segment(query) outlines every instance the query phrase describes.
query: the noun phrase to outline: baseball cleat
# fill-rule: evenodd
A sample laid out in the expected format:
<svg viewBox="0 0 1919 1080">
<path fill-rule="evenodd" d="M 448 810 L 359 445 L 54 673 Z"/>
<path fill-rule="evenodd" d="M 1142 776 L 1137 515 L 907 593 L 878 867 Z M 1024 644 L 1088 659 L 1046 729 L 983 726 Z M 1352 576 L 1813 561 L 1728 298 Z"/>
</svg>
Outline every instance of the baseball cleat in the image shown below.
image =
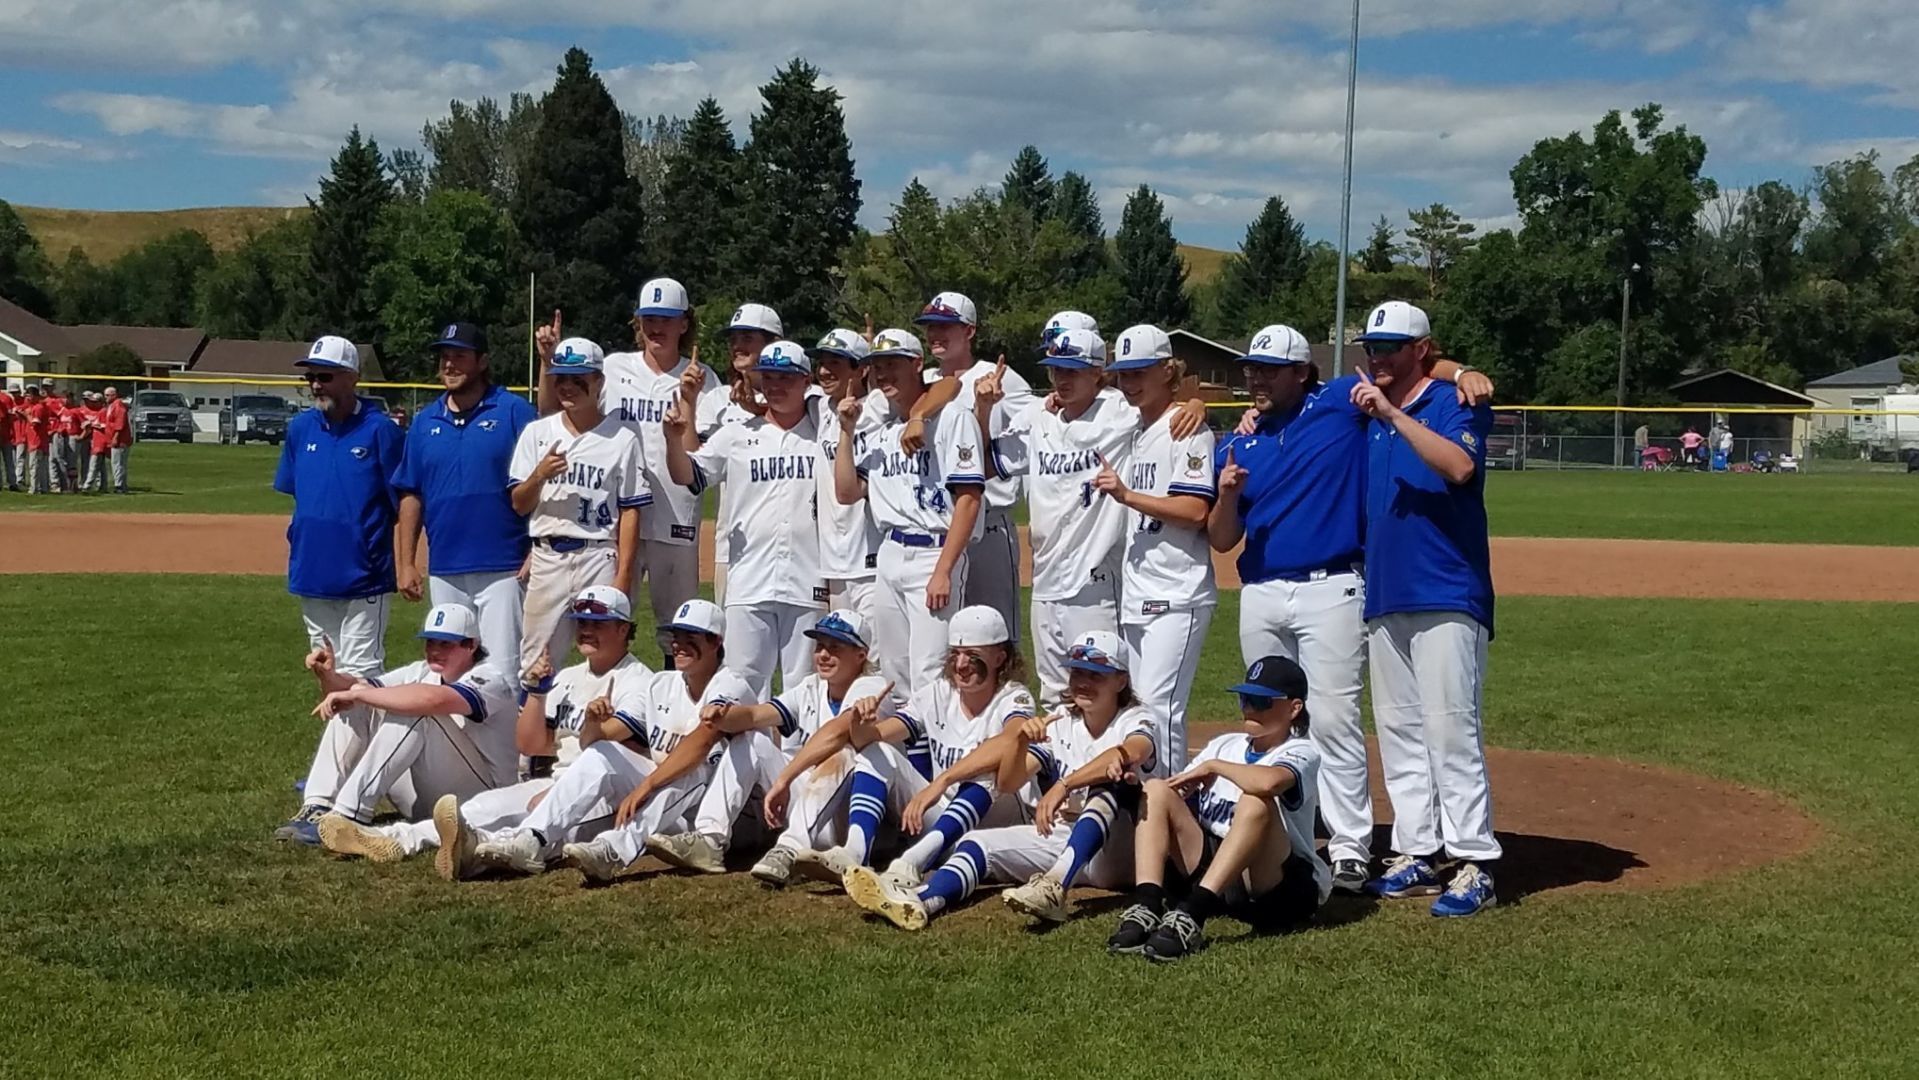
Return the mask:
<svg viewBox="0 0 1919 1080">
<path fill-rule="evenodd" d="M 321 845 L 330 853 L 342 856 L 356 856 L 372 862 L 393 863 L 401 861 L 405 854 L 397 841 L 338 813 L 327 813 L 318 823 L 317 830 Z"/>
<path fill-rule="evenodd" d="M 790 847 L 774 846 L 748 871 L 757 880 L 771 887 L 782 888 L 788 884 L 791 879 L 796 858 L 798 853 Z"/>
<path fill-rule="evenodd" d="M 276 841 L 302 844 L 308 846 L 320 846 L 320 840 L 317 826 L 320 819 L 330 812 L 330 808 L 309 804 L 303 806 L 289 819 L 276 829 L 272 835 Z"/>
<path fill-rule="evenodd" d="M 1062 923 L 1068 919 L 1069 912 L 1064 889 L 1060 883 L 1049 875 L 1042 873 L 1033 877 L 1025 884 L 1001 894 L 1005 903 L 1020 913 L 1049 922 Z"/>
<path fill-rule="evenodd" d="M 669 835 L 655 833 L 647 839 L 645 845 L 646 851 L 672 866 L 711 874 L 725 873 L 724 852 L 712 839 L 701 833 L 693 832 Z"/>
<path fill-rule="evenodd" d="M 1337 859 L 1332 865 L 1332 890 L 1355 895 L 1363 894 L 1369 875 L 1366 859 Z"/>
<path fill-rule="evenodd" d="M 517 830 L 499 839 L 478 843 L 474 852 L 476 859 L 485 865 L 494 866 L 525 874 L 538 874 L 546 871 L 546 863 L 537 839 L 528 830 Z"/>
<path fill-rule="evenodd" d="M 861 865 L 844 846 L 837 846 L 823 850 L 803 850 L 794 857 L 792 869 L 794 873 L 803 878 L 827 883 L 836 886 L 843 886 L 845 875 Z"/>
<path fill-rule="evenodd" d="M 587 881 L 597 883 L 605 883 L 613 881 L 626 871 L 628 864 L 602 837 L 588 842 L 570 843 L 564 846 L 563 855 L 567 863 L 580 870 Z"/>
<path fill-rule="evenodd" d="M 458 797 L 449 793 L 436 800 L 433 809 L 433 821 L 437 832 L 439 845 L 435 855 L 435 869 L 442 878 L 449 881 L 464 880 L 474 875 L 481 867 L 476 855 L 477 837 L 461 816 Z"/>
<path fill-rule="evenodd" d="M 916 892 L 924 883 L 921 871 L 903 858 L 891 862 L 881 876 L 890 883 L 899 888 Z"/>
<path fill-rule="evenodd" d="M 1144 904 L 1133 904 L 1122 913 L 1118 927 L 1108 940 L 1107 945 L 1109 952 L 1117 954 L 1136 954 L 1142 952 L 1147 942 L 1159 926 L 1162 920 L 1160 915 Z"/>
<path fill-rule="evenodd" d="M 1143 953 L 1150 960 L 1161 962 L 1177 960 L 1201 951 L 1208 945 L 1199 923 L 1186 911 L 1176 909 L 1168 913 L 1145 943 Z"/>
<path fill-rule="evenodd" d="M 914 892 L 901 886 L 866 867 L 860 866 L 849 872 L 846 879 L 847 892 L 864 910 L 882 916 L 899 928 L 908 931 L 922 930 L 928 922 L 928 914 L 924 904 Z"/>
<path fill-rule="evenodd" d="M 1386 872 L 1380 877 L 1367 882 L 1364 887 L 1369 894 L 1386 899 L 1434 895 L 1440 892 L 1440 886 L 1432 868 L 1425 859 L 1402 855 L 1396 857 L 1387 865 Z"/>
<path fill-rule="evenodd" d="M 1456 872 L 1452 881 L 1432 905 L 1431 914 L 1437 917 L 1464 917 L 1473 915 L 1486 908 L 1495 906 L 1497 902 L 1492 876 L 1475 864 L 1467 863 Z"/>
</svg>

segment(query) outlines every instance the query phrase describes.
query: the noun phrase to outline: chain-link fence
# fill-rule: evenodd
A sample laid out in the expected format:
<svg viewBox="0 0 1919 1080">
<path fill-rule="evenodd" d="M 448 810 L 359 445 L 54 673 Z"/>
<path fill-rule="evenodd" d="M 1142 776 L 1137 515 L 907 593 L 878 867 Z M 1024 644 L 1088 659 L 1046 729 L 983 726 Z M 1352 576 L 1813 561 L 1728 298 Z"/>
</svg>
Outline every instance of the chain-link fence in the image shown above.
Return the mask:
<svg viewBox="0 0 1919 1080">
<path fill-rule="evenodd" d="M 1856 413 L 1842 410 L 1772 411 L 1753 409 L 1704 410 L 1700 409 L 1637 410 L 1624 413 L 1618 437 L 1614 435 L 1612 410 L 1566 410 L 1526 407 L 1496 410 L 1494 432 L 1488 440 L 1488 460 L 1491 467 L 1517 469 L 1608 469 L 1791 472 L 1919 469 L 1919 414 L 1896 410 Z M 1815 415 L 1872 417 L 1877 423 L 1850 423 L 1819 430 L 1812 420 Z"/>
</svg>

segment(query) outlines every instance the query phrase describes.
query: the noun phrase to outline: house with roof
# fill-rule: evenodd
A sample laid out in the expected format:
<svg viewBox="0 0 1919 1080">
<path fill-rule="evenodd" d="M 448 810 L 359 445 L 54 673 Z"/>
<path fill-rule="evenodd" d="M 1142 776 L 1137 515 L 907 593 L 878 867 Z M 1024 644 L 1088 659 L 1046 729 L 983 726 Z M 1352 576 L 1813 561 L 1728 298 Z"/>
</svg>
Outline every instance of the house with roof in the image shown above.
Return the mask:
<svg viewBox="0 0 1919 1080">
<path fill-rule="evenodd" d="M 1723 368 L 1687 376 L 1667 388 L 1680 404 L 1700 409 L 1702 414 L 1696 422 L 1702 430 L 1716 420 L 1725 423 L 1739 440 L 1760 440 L 1776 451 L 1802 448 L 1810 430 L 1811 415 L 1802 412 L 1732 413 L 1721 410 L 1747 408 L 1798 410 L 1816 407 L 1813 397 L 1735 369 Z"/>
<path fill-rule="evenodd" d="M 1901 372 L 1901 362 L 1913 360 L 1912 356 L 1893 356 L 1807 382 L 1804 389 L 1821 408 L 1876 411 L 1884 408 L 1887 394 L 1919 392 L 1919 388 Z M 1844 429 L 1850 441 L 1864 444 L 1878 441 L 1883 436 L 1883 418 L 1872 415 L 1846 415 L 1827 414 L 1814 417 L 1813 430 L 1815 434 Z"/>
</svg>

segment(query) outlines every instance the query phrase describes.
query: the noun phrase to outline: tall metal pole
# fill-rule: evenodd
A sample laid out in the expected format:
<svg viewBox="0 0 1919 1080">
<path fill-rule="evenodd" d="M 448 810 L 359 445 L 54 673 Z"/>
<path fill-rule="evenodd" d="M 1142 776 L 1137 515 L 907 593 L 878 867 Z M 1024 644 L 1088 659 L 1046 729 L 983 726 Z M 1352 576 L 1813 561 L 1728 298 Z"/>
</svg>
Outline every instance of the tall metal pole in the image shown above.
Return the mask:
<svg viewBox="0 0 1919 1080">
<path fill-rule="evenodd" d="M 1353 149 L 1355 122 L 1356 79 L 1360 24 L 1360 0 L 1353 0 L 1349 53 L 1349 72 L 1344 139 L 1344 162 L 1336 298 L 1336 314 L 1333 338 L 1334 354 L 1331 375 L 1340 374 L 1344 356 L 1353 161 Z"/>
<path fill-rule="evenodd" d="M 528 303 L 528 399 L 533 399 L 537 396 L 538 386 L 536 347 L 537 321 L 535 310 L 535 275 L 529 273 Z"/>
<path fill-rule="evenodd" d="M 1620 337 L 1614 422 L 1614 466 L 1620 468 L 1624 463 L 1624 451 L 1622 438 L 1623 412 L 1626 391 L 1627 337 L 1632 278 L 1632 272 L 1639 269 L 1638 264 L 1633 264 L 1630 272 L 1624 277 L 1622 285 L 1622 304 L 1620 324 Z"/>
</svg>

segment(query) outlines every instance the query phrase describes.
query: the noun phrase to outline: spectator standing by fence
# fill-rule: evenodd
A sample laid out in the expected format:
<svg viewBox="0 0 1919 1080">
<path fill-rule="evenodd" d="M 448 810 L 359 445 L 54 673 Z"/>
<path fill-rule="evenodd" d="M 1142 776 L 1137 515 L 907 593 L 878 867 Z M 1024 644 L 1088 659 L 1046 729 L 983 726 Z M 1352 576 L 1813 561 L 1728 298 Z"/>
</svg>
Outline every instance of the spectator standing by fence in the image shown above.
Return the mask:
<svg viewBox="0 0 1919 1080">
<path fill-rule="evenodd" d="M 113 489 L 118 494 L 129 494 L 128 475 L 130 449 L 134 441 L 134 435 L 125 402 L 120 398 L 116 387 L 108 386 L 105 391 L 106 402 L 104 419 L 108 436 Z"/>
</svg>

